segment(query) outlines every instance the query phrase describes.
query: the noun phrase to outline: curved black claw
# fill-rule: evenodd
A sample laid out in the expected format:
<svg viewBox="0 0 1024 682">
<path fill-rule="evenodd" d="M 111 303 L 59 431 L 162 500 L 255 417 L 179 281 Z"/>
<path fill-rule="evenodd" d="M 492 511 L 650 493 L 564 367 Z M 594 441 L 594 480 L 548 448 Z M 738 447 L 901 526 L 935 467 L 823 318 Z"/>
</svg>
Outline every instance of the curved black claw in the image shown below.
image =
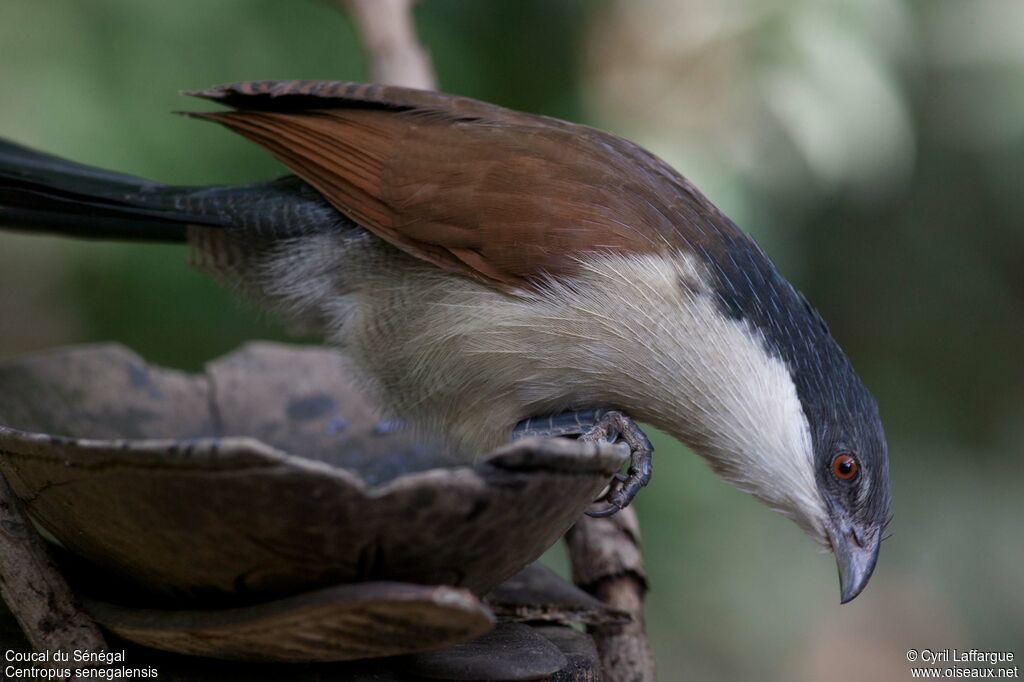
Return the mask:
<svg viewBox="0 0 1024 682">
<path fill-rule="evenodd" d="M 652 476 L 652 461 L 653 447 L 646 436 L 633 420 L 620 412 L 613 411 L 603 414 L 593 426 L 580 436 L 580 440 L 614 442 L 621 438 L 630 448 L 630 465 L 627 476 L 617 472 L 605 493 L 600 499 L 607 499 L 609 506 L 600 510 L 586 512 L 588 516 L 600 518 L 611 516 L 630 504 L 641 488 L 648 484 Z"/>
<path fill-rule="evenodd" d="M 589 510 L 585 512 L 586 515 L 593 518 L 602 518 L 609 517 L 621 511 L 621 507 L 614 504 L 612 504 L 605 508 L 598 510 Z"/>
</svg>

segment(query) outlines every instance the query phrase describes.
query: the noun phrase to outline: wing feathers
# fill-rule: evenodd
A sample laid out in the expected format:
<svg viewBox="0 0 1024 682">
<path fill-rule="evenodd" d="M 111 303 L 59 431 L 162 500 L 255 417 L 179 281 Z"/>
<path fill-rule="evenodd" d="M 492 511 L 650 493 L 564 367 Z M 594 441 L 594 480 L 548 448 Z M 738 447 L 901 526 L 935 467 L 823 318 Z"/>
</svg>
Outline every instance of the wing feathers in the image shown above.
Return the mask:
<svg viewBox="0 0 1024 682">
<path fill-rule="evenodd" d="M 620 138 L 590 128 L 507 110 L 477 101 L 436 93 L 391 87 L 337 82 L 292 81 L 243 83 L 192 93 L 236 108 L 232 111 L 197 115 L 219 122 L 267 149 L 345 215 L 409 254 L 509 291 L 533 288 L 546 276 L 572 275 L 582 254 L 605 251 L 647 253 L 697 246 L 713 249 L 715 238 L 734 227 L 682 177 L 650 154 Z"/>
</svg>

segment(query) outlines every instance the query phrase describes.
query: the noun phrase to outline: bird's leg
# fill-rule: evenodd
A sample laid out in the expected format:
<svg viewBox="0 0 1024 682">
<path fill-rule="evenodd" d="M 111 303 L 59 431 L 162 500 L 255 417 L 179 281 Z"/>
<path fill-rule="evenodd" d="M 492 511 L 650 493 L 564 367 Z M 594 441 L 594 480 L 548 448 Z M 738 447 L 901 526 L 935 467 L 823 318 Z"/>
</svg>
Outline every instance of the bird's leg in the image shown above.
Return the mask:
<svg viewBox="0 0 1024 682">
<path fill-rule="evenodd" d="M 533 417 L 519 422 L 513 430 L 512 439 L 517 440 L 528 437 L 534 437 L 549 438 L 567 436 L 581 436 L 596 425 L 599 420 L 609 411 L 600 409 L 589 409 L 591 410 L 570 411 L 542 417 Z"/>
<path fill-rule="evenodd" d="M 513 431 L 513 440 L 528 437 L 546 437 L 577 436 L 582 440 L 590 442 L 597 441 L 614 442 L 621 439 L 630 447 L 631 456 L 628 474 L 617 473 L 602 498 L 609 502 L 609 506 L 602 510 L 586 512 L 589 516 L 603 517 L 612 515 L 629 504 L 637 494 L 651 479 L 653 447 L 647 437 L 632 419 L 618 411 L 598 410 L 582 410 L 541 418 L 531 418 L 519 423 Z"/>
</svg>

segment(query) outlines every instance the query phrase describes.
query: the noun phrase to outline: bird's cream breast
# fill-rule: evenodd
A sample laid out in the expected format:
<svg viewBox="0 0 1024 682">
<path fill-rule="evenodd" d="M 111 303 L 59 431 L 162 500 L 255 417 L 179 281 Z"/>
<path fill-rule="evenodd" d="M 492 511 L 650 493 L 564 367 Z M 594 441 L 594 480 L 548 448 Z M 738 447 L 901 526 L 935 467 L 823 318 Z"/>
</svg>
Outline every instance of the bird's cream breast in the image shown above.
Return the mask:
<svg viewBox="0 0 1024 682">
<path fill-rule="evenodd" d="M 618 408 L 691 444 L 723 477 L 811 529 L 825 516 L 814 479 L 810 432 L 786 365 L 767 351 L 757 334 L 745 321 L 725 317 L 716 305 L 712 284 L 700 261 L 690 257 L 600 255 L 581 261 L 578 278 L 548 281 L 540 291 L 514 296 L 439 269 L 369 240 L 354 249 L 326 237 L 306 240 L 301 254 L 291 247 L 288 258 L 268 262 L 277 295 L 297 309 L 314 310 L 326 321 L 331 338 L 360 361 L 368 384 L 386 405 L 421 430 L 443 435 L 469 457 L 506 441 L 514 424 L 527 417 L 586 407 Z"/>
</svg>

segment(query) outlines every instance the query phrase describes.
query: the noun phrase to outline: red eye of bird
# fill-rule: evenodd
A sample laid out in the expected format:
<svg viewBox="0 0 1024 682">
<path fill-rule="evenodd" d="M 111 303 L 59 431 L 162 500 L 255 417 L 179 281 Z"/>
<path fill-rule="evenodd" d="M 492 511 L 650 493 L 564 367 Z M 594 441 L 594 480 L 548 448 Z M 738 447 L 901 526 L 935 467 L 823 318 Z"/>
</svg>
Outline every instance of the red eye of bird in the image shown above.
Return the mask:
<svg viewBox="0 0 1024 682">
<path fill-rule="evenodd" d="M 835 457 L 832 464 L 832 469 L 835 476 L 841 480 L 847 481 L 853 479 L 857 474 L 859 470 L 859 466 L 856 459 L 852 455 L 846 454 L 840 454 Z"/>
</svg>

